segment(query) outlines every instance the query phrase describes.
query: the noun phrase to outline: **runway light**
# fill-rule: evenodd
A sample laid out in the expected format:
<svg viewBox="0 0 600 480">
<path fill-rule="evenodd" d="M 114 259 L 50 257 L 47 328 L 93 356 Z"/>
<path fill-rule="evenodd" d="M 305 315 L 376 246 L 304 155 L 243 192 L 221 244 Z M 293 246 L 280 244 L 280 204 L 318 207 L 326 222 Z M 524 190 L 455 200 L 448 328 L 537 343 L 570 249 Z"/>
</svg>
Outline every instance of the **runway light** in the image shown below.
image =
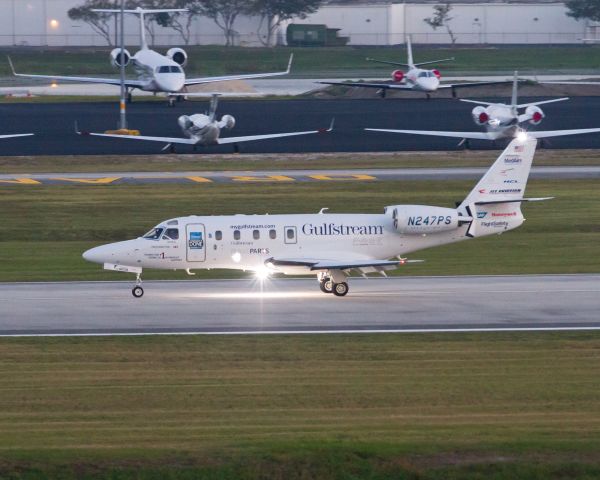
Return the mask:
<svg viewBox="0 0 600 480">
<path fill-rule="evenodd" d="M 54 19 L 51 19 L 49 23 L 51 28 L 54 29 L 58 29 L 60 24 L 58 20 Z"/>
<path fill-rule="evenodd" d="M 265 267 L 260 267 L 254 271 L 255 276 L 258 280 L 262 282 L 268 279 L 270 274 L 269 268 Z"/>
<path fill-rule="evenodd" d="M 50 87 L 53 88 L 57 88 L 58 86 L 58 84 L 56 83 L 51 83 Z"/>
<path fill-rule="evenodd" d="M 524 131 L 520 131 L 517 135 L 517 139 L 522 142 L 526 141 L 528 137 L 526 132 Z"/>
</svg>

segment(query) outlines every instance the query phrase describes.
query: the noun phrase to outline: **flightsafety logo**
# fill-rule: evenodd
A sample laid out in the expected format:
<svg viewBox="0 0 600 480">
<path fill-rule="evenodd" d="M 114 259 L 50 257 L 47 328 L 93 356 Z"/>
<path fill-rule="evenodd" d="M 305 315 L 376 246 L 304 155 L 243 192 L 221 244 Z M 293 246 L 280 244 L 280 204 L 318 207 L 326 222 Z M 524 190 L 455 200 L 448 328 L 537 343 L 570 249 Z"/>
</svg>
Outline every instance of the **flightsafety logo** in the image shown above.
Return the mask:
<svg viewBox="0 0 600 480">
<path fill-rule="evenodd" d="M 360 235 L 383 235 L 383 226 L 377 225 L 349 225 L 330 223 L 326 223 L 315 225 L 311 223 L 303 224 L 302 231 L 305 235 L 318 236 L 337 236 Z"/>
</svg>

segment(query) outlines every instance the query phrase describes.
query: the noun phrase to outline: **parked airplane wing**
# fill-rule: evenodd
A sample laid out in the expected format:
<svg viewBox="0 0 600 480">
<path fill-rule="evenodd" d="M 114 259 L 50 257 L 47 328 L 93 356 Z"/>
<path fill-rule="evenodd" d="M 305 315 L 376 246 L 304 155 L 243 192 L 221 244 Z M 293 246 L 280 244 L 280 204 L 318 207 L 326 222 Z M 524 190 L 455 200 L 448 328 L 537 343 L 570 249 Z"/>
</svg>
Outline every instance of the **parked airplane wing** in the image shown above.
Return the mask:
<svg viewBox="0 0 600 480">
<path fill-rule="evenodd" d="M 210 83 L 222 81 L 239 80 L 247 79 L 262 78 L 285 75 L 290 73 L 291 67 L 293 60 L 293 52 L 289 58 L 287 69 L 285 71 L 268 73 L 244 74 L 239 75 L 219 76 L 195 78 L 185 79 L 185 86 Z"/>
<path fill-rule="evenodd" d="M 32 136 L 35 134 L 31 133 L 26 133 L 28 134 L 14 134 L 0 135 L 0 139 L 6 139 L 20 137 Z"/>
<path fill-rule="evenodd" d="M 71 76 L 50 75 L 22 74 L 16 73 L 11 58 L 7 57 L 13 74 L 14 76 L 21 77 L 39 79 L 46 79 L 50 80 L 65 81 L 87 83 L 95 83 L 115 85 L 121 85 L 120 79 L 116 78 L 85 77 Z M 125 85 L 128 87 L 142 87 L 146 83 L 138 80 L 125 80 Z"/>
<path fill-rule="evenodd" d="M 591 128 L 589 129 L 578 129 L 566 130 L 544 131 L 528 131 L 527 136 L 534 138 L 545 138 L 563 136 L 600 132 L 600 128 Z"/>
<path fill-rule="evenodd" d="M 218 138 L 218 144 L 226 144 L 237 143 L 260 140 L 267 139 L 287 137 L 303 135 L 322 133 L 327 133 L 333 131 L 334 120 L 332 120 L 329 128 L 310 131 L 293 132 L 283 133 L 268 134 L 247 136 Z"/>
<path fill-rule="evenodd" d="M 349 87 L 362 87 L 369 88 L 401 90 L 414 90 L 412 86 L 401 84 L 379 83 L 352 82 L 351 82 L 318 82 L 316 83 L 331 85 L 339 85 Z"/>
<path fill-rule="evenodd" d="M 437 89 L 446 89 L 451 88 L 453 89 L 462 88 L 493 85 L 508 84 L 512 83 L 512 81 L 507 80 L 503 81 L 499 81 L 477 82 L 467 82 L 463 83 L 445 84 L 440 84 Z"/>
<path fill-rule="evenodd" d="M 134 135 L 110 134 L 93 133 L 89 132 L 81 131 L 77 131 L 76 133 L 83 136 L 93 136 L 115 138 L 134 140 L 139 140 L 160 142 L 170 144 L 182 144 L 193 145 L 197 142 L 191 139 L 185 138 L 159 137 L 148 136 Z"/>
<path fill-rule="evenodd" d="M 449 137 L 468 139 L 495 140 L 495 137 L 487 132 L 465 132 L 443 131 L 400 130 L 388 129 L 379 129 L 367 128 L 364 130 L 372 131 L 394 133 L 398 133 L 422 135 L 434 136 Z"/>
</svg>

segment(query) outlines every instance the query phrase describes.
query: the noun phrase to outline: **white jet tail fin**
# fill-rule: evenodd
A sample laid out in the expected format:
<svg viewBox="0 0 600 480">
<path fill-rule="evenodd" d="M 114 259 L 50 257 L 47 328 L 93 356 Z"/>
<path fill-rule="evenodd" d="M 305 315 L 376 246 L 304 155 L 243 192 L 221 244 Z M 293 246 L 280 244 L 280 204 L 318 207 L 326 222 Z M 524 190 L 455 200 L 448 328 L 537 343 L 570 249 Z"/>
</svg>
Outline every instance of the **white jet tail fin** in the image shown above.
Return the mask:
<svg viewBox="0 0 600 480">
<path fill-rule="evenodd" d="M 413 57 L 411 41 L 411 39 L 410 35 L 406 35 L 407 53 L 407 60 L 408 68 L 411 69 L 415 68 Z"/>
<path fill-rule="evenodd" d="M 184 13 L 189 11 L 186 9 L 144 9 L 140 7 L 134 9 L 125 9 L 123 13 L 134 14 L 138 14 L 140 17 L 140 25 L 141 47 L 142 50 L 148 49 L 146 37 L 145 22 L 144 16 L 148 14 L 171 13 Z M 121 13 L 121 9 L 93 9 L 92 12 L 105 13 L 112 13 L 119 14 Z"/>
<path fill-rule="evenodd" d="M 511 110 L 514 116 L 518 116 L 518 72 L 516 71 L 515 70 L 514 75 L 512 88 L 511 105 Z"/>
<path fill-rule="evenodd" d="M 482 204 L 512 202 L 518 201 L 523 199 L 524 194 L 538 140 L 534 138 L 529 138 L 522 140 L 515 138 L 510 143 L 461 204 L 458 209 L 462 211 L 470 205 L 478 203 Z"/>
</svg>

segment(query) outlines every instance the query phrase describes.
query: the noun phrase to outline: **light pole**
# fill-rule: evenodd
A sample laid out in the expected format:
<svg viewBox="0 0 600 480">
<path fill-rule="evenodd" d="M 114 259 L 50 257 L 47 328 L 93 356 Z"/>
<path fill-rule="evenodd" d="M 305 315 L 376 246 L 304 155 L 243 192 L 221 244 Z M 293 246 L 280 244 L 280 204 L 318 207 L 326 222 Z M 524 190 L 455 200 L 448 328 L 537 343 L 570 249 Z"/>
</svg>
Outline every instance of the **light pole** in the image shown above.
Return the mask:
<svg viewBox="0 0 600 480">
<path fill-rule="evenodd" d="M 120 36 L 120 45 L 121 49 L 120 58 L 120 85 L 121 89 L 120 100 L 120 121 L 119 128 L 123 130 L 127 130 L 126 109 L 126 99 L 127 93 L 125 83 L 125 48 L 124 41 L 125 43 L 124 28 L 124 14 L 125 6 L 124 4 L 125 0 L 121 0 Z"/>
</svg>

